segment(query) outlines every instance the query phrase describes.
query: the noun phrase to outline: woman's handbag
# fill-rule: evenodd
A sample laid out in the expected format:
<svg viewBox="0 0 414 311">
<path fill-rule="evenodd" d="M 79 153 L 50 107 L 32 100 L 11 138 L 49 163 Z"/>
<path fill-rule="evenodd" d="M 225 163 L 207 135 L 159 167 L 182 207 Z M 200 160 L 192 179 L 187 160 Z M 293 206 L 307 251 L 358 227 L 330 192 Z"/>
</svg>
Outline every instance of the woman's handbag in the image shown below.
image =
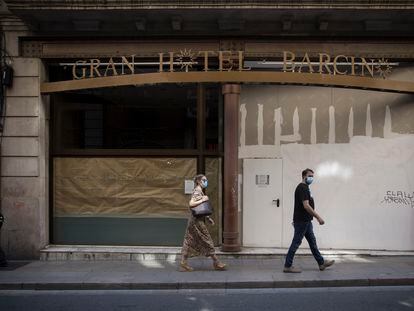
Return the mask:
<svg viewBox="0 0 414 311">
<path fill-rule="evenodd" d="M 206 201 L 196 206 L 191 208 L 192 214 L 195 217 L 202 217 L 211 215 L 213 211 L 209 201 Z"/>
</svg>

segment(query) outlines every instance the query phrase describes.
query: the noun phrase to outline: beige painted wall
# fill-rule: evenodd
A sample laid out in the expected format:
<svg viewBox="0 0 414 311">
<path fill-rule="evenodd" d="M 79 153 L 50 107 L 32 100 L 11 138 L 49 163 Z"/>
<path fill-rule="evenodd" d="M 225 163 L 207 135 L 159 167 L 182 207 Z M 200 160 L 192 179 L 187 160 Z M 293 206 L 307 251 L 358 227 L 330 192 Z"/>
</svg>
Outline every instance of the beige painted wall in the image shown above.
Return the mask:
<svg viewBox="0 0 414 311">
<path fill-rule="evenodd" d="M 315 197 L 317 208 L 328 223 L 321 227 L 315 225 L 321 248 L 414 250 L 414 204 L 397 203 L 387 203 L 387 191 L 401 191 L 414 196 L 414 95 L 321 87 L 261 85 L 244 85 L 242 89 L 240 113 L 240 140 L 239 157 L 242 163 L 244 158 L 283 158 L 283 226 L 274 230 L 283 230 L 283 244 L 278 247 L 288 247 L 292 237 L 293 192 L 297 184 L 301 181 L 300 172 L 307 167 L 315 169 L 316 181 L 311 187 Z M 391 78 L 414 79 L 414 66 L 401 71 L 395 70 Z M 241 201 L 241 211 L 245 207 Z"/>
</svg>

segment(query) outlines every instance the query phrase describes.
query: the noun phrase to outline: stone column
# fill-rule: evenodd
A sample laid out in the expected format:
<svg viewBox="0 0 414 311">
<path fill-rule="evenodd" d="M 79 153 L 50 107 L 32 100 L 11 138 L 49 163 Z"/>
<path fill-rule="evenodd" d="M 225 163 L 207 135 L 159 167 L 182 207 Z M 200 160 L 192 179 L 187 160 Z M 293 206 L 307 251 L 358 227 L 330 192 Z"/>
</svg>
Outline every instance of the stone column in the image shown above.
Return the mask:
<svg viewBox="0 0 414 311">
<path fill-rule="evenodd" d="M 238 131 L 239 107 L 240 85 L 236 84 L 224 84 L 222 90 L 224 97 L 224 185 L 223 189 L 224 199 L 224 215 L 223 240 L 222 250 L 227 252 L 240 251 L 239 231 L 238 220 Z"/>
<path fill-rule="evenodd" d="M 5 100 L 6 110 L 0 158 L 1 166 L 0 186 L 1 194 L 1 210 L 5 218 L 0 241 L 8 259 L 39 259 L 40 254 L 39 250 L 49 243 L 48 230 L 49 223 L 48 214 L 48 154 L 47 137 L 48 133 L 47 122 L 47 102 L 43 102 L 40 93 L 40 81 L 45 78 L 43 65 L 40 59 L 23 57 L 19 53 L 19 38 L 33 35 L 17 17 L 11 15 L 0 18 L 0 24 L 3 31 L 8 54 L 13 57 L 11 65 L 14 70 L 13 86 L 6 90 L 6 96 Z"/>
</svg>

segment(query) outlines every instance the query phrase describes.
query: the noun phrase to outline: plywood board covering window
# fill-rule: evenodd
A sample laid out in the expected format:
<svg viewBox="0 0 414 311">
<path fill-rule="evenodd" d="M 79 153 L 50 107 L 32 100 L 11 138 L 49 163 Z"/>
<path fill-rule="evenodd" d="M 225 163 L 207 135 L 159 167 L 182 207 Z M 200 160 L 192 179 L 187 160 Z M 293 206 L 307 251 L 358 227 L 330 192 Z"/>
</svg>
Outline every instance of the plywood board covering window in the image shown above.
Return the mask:
<svg viewBox="0 0 414 311">
<path fill-rule="evenodd" d="M 189 196 L 184 194 L 184 179 L 191 179 L 196 173 L 196 158 L 74 158 L 54 158 L 54 217 L 61 217 L 156 217 L 185 218 L 188 214 L 188 204 Z"/>
</svg>

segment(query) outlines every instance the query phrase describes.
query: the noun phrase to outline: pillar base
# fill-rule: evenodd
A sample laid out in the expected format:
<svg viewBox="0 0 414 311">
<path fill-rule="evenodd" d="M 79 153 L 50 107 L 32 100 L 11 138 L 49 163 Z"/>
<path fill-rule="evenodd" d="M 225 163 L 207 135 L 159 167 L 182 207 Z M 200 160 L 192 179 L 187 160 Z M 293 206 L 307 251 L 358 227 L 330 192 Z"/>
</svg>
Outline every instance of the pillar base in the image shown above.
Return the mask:
<svg viewBox="0 0 414 311">
<path fill-rule="evenodd" d="M 235 244 L 231 245 L 232 244 L 228 244 L 226 245 L 222 245 L 221 250 L 223 252 L 240 252 L 241 250 L 241 246 L 239 244 Z"/>
</svg>

